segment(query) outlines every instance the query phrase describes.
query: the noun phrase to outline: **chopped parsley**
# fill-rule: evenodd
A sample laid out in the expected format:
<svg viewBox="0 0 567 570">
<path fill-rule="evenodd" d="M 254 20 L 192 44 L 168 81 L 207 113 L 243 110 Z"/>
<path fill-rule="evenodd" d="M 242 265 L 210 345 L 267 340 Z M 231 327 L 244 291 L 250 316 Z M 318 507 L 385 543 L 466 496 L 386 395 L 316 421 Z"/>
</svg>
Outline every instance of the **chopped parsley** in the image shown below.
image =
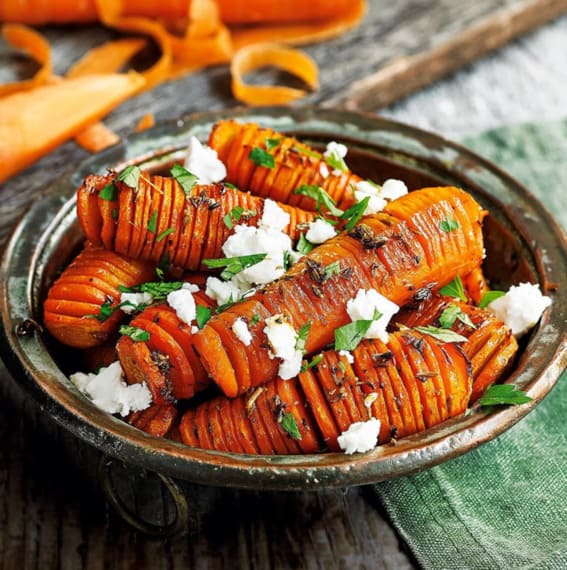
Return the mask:
<svg viewBox="0 0 567 570">
<path fill-rule="evenodd" d="M 190 196 L 192 188 L 196 185 L 198 181 L 198 177 L 180 165 L 174 165 L 170 170 L 172 177 L 180 184 L 186 195 L 188 198 Z"/>
<path fill-rule="evenodd" d="M 168 282 L 160 281 L 158 282 L 146 282 L 130 288 L 119 285 L 119 291 L 126 293 L 147 293 L 152 296 L 153 301 L 160 301 L 165 300 L 168 294 L 174 291 L 181 289 L 184 283 L 180 281 Z"/>
<path fill-rule="evenodd" d="M 440 289 L 439 294 L 459 299 L 464 302 L 468 301 L 461 278 L 458 275 L 455 279 Z"/>
<path fill-rule="evenodd" d="M 343 350 L 350 351 L 354 350 L 363 339 L 365 335 L 374 321 L 375 320 L 356 320 L 335 330 L 334 334 L 335 344 L 334 348 L 338 351 Z"/>
<path fill-rule="evenodd" d="M 489 291 L 484 294 L 481 299 L 478 305 L 479 308 L 485 308 L 491 303 L 495 300 L 507 294 L 503 291 L 493 290 L 494 291 Z"/>
<path fill-rule="evenodd" d="M 170 227 L 160 233 L 156 238 L 156 242 L 160 242 L 166 237 L 170 235 L 175 232 L 175 228 L 171 227 Z"/>
<path fill-rule="evenodd" d="M 444 232 L 448 233 L 458 229 L 461 225 L 456 220 L 449 218 L 446 219 L 439 222 L 439 228 Z"/>
<path fill-rule="evenodd" d="M 325 162 L 332 168 L 339 171 L 344 172 L 348 171 L 348 168 L 343 158 L 338 155 L 334 153 L 326 154 L 325 153 L 324 158 Z"/>
<path fill-rule="evenodd" d="M 308 148 L 309 147 L 294 145 L 291 150 L 310 157 L 312 158 L 319 159 L 321 158 L 321 154 L 316 151 L 313 150 Z"/>
<path fill-rule="evenodd" d="M 249 323 L 250 326 L 254 326 L 256 324 L 260 321 L 260 317 L 258 314 L 254 314 Z"/>
<path fill-rule="evenodd" d="M 228 229 L 232 229 L 234 225 L 234 222 L 239 222 L 242 217 L 249 217 L 256 216 L 257 212 L 254 210 L 242 208 L 241 206 L 236 206 L 227 214 L 223 217 L 223 221 L 225 225 Z"/>
<path fill-rule="evenodd" d="M 157 210 L 152 213 L 147 225 L 147 230 L 152 233 L 156 233 L 157 229 L 157 222 L 158 214 Z"/>
<path fill-rule="evenodd" d="M 121 325 L 119 331 L 120 335 L 129 336 L 133 341 L 138 342 L 148 341 L 150 338 L 150 333 L 138 327 L 133 326 L 129 325 Z"/>
<path fill-rule="evenodd" d="M 472 328 L 476 328 L 472 322 L 467 314 L 463 312 L 459 306 L 454 304 L 452 304 L 445 308 L 439 317 L 439 321 L 441 328 L 448 329 L 452 327 L 456 320 L 458 320 L 464 324 Z"/>
<path fill-rule="evenodd" d="M 348 231 L 352 230 L 357 223 L 363 216 L 368 206 L 370 199 L 369 195 L 362 200 L 354 205 L 343 213 L 340 217 L 341 220 L 346 220 L 346 223 L 344 227 L 345 230 Z"/>
<path fill-rule="evenodd" d="M 201 330 L 211 317 L 212 313 L 211 309 L 201 304 L 197 304 L 196 309 L 196 319 L 197 327 Z"/>
<path fill-rule="evenodd" d="M 469 340 L 467 338 L 449 329 L 445 328 L 440 328 L 428 325 L 429 326 L 419 326 L 415 327 L 415 330 L 421 333 L 432 337 L 443 342 L 449 343 L 466 342 Z"/>
<path fill-rule="evenodd" d="M 304 361 L 301 368 L 301 372 L 304 372 L 309 369 L 318 365 L 323 359 L 323 354 L 318 354 L 310 361 L 308 362 Z"/>
<path fill-rule="evenodd" d="M 324 272 L 324 278 L 325 280 L 329 278 L 333 275 L 337 275 L 340 274 L 341 269 L 340 268 L 340 263 L 339 261 L 335 261 L 325 267 Z"/>
<path fill-rule="evenodd" d="M 129 165 L 122 171 L 118 174 L 117 179 L 122 182 L 127 186 L 133 189 L 137 189 L 140 177 L 142 173 L 141 169 L 135 165 Z"/>
<path fill-rule="evenodd" d="M 220 275 L 223 280 L 228 280 L 245 269 L 258 263 L 265 259 L 267 255 L 266 253 L 260 253 L 249 255 L 229 258 L 207 259 L 203 260 L 203 264 L 207 267 L 212 269 L 221 268 L 225 268 Z"/>
<path fill-rule="evenodd" d="M 532 401 L 532 398 L 511 384 L 501 384 L 499 385 L 493 385 L 488 388 L 480 399 L 479 402 L 481 406 L 508 405 L 520 405 Z"/>
<path fill-rule="evenodd" d="M 116 199 L 116 188 L 113 182 L 103 187 L 99 193 L 99 197 L 103 200 L 111 201 L 115 201 Z"/>
<path fill-rule="evenodd" d="M 311 321 L 306 322 L 300 329 L 297 335 L 297 341 L 296 339 L 295 349 L 305 354 L 305 348 L 308 336 L 311 326 Z"/>
<path fill-rule="evenodd" d="M 265 167 L 271 169 L 275 167 L 275 159 L 273 155 L 266 151 L 258 147 L 254 147 L 250 152 L 248 158 L 257 166 Z"/>
<path fill-rule="evenodd" d="M 304 233 L 301 233 L 296 246 L 297 251 L 303 255 L 307 255 L 315 246 L 310 242 L 306 238 Z"/>
<path fill-rule="evenodd" d="M 279 145 L 281 141 L 281 137 L 276 137 L 278 138 L 267 138 L 265 142 L 266 149 L 269 151 L 275 148 Z"/>
<path fill-rule="evenodd" d="M 297 440 L 301 440 L 302 438 L 301 434 L 298 427 L 297 423 L 292 413 L 283 413 L 279 422 L 283 430 L 287 432 L 290 437 Z"/>
<path fill-rule="evenodd" d="M 328 210 L 331 215 L 336 216 L 341 216 L 344 212 L 337 207 L 335 202 L 324 189 L 317 185 L 311 185 L 303 184 L 292 193 L 296 194 L 303 195 L 313 199 L 316 203 L 316 208 L 318 212 L 321 212 L 321 208 L 323 207 Z"/>
</svg>

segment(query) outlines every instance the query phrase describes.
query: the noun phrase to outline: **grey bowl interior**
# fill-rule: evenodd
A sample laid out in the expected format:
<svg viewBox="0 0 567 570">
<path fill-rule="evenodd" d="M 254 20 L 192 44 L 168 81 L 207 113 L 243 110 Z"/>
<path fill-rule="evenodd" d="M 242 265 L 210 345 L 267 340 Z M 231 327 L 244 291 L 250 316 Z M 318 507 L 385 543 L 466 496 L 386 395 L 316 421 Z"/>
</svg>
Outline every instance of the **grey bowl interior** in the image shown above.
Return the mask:
<svg viewBox="0 0 567 570">
<path fill-rule="evenodd" d="M 1 269 L 5 277 L 0 286 L 0 307 L 2 318 L 2 353 L 16 380 L 28 389 L 49 416 L 104 453 L 134 465 L 193 482 L 260 489 L 306 489 L 364 484 L 404 475 L 455 457 L 497 436 L 527 414 L 549 392 L 567 364 L 567 299 L 561 293 L 567 285 L 567 249 L 565 235 L 538 201 L 525 188 L 491 164 L 463 148 L 432 134 L 376 117 L 331 110 L 274 108 L 233 110 L 195 115 L 141 133 L 67 171 L 31 208 L 16 227 L 4 250 Z M 349 164 L 354 171 L 379 182 L 390 177 L 401 178 L 412 188 L 435 185 L 457 185 L 471 192 L 490 213 L 484 226 L 487 255 L 485 270 L 494 287 L 501 288 L 524 280 L 538 281 L 547 294 L 553 296 L 553 305 L 524 344 L 523 351 L 507 380 L 533 397 L 531 404 L 488 411 L 473 407 L 467 415 L 433 429 L 361 455 L 326 454 L 282 457 L 250 456 L 194 449 L 172 441 L 151 437 L 97 408 L 77 391 L 65 375 L 74 362 L 68 350 L 60 350 L 31 320 L 40 324 L 42 301 L 49 285 L 83 241 L 75 213 L 74 192 L 86 174 L 133 162 L 157 170 L 178 157 L 191 134 L 205 141 L 215 120 L 228 117 L 240 118 L 295 134 L 299 138 L 318 146 L 334 139 L 349 146 Z"/>
</svg>

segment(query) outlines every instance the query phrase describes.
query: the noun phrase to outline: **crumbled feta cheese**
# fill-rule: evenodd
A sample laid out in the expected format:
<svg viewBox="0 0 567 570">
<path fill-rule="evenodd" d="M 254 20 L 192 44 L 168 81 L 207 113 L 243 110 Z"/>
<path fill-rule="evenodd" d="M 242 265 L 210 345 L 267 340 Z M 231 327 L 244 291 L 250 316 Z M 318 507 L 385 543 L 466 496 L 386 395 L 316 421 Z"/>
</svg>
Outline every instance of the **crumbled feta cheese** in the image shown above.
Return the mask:
<svg viewBox="0 0 567 570">
<path fill-rule="evenodd" d="M 219 182 L 225 178 L 227 173 L 225 165 L 219 159 L 216 151 L 209 147 L 202 145 L 195 136 L 191 136 L 187 149 L 187 153 L 184 165 L 186 169 L 197 177 L 200 184 L 210 184 Z"/>
<path fill-rule="evenodd" d="M 399 311 L 399 306 L 386 298 L 374 289 L 364 290 L 360 288 L 356 296 L 347 302 L 347 312 L 352 321 L 363 320 L 373 320 L 376 310 L 382 315 L 374 321 L 366 333 L 364 338 L 377 338 L 386 344 L 388 341 L 388 334 L 386 331 L 388 324 L 393 315 Z"/>
<path fill-rule="evenodd" d="M 408 193 L 408 189 L 406 184 L 404 182 L 397 179 L 387 179 L 382 185 L 381 190 L 381 194 L 384 199 L 391 201 L 396 199 Z"/>
<path fill-rule="evenodd" d="M 354 358 L 351 352 L 346 350 L 340 350 L 338 353 L 338 354 L 346 359 L 350 364 L 354 363 Z"/>
<path fill-rule="evenodd" d="M 284 319 L 283 315 L 279 314 L 266 319 L 263 331 L 266 335 L 271 349 L 269 353 L 270 358 L 280 358 L 282 362 L 279 369 L 279 376 L 283 379 L 289 379 L 299 374 L 301 368 L 302 354 L 296 347 L 297 339 L 298 335 L 291 325 Z"/>
<path fill-rule="evenodd" d="M 131 412 L 140 411 L 149 407 L 152 401 L 151 393 L 145 383 L 128 385 L 123 379 L 123 373 L 119 360 L 106 367 L 101 368 L 97 374 L 77 372 L 71 375 L 70 379 L 81 392 L 91 399 L 96 406 L 105 411 L 112 414 L 118 413 L 122 416 L 126 416 Z"/>
<path fill-rule="evenodd" d="M 364 180 L 356 183 L 354 193 L 355 201 L 360 202 L 367 197 L 371 197 L 365 210 L 365 214 L 371 214 L 379 212 L 383 210 L 387 203 L 385 199 L 381 195 L 381 190 L 379 186 L 375 185 L 368 181 Z"/>
<path fill-rule="evenodd" d="M 189 282 L 184 282 L 181 287 L 182 289 L 187 290 L 192 293 L 195 293 L 199 291 L 199 286 Z"/>
<path fill-rule="evenodd" d="M 337 235 L 337 233 L 333 225 L 322 219 L 320 217 L 314 221 L 309 223 L 309 228 L 304 237 L 310 242 L 314 244 L 321 244 Z"/>
<path fill-rule="evenodd" d="M 151 294 L 145 292 L 141 293 L 134 293 L 122 292 L 120 298 L 120 308 L 123 312 L 127 314 L 131 314 L 135 312 L 140 305 L 148 305 L 153 302 L 153 298 Z"/>
<path fill-rule="evenodd" d="M 340 447 L 347 454 L 352 454 L 357 452 L 361 453 L 369 451 L 377 446 L 381 423 L 377 418 L 372 418 L 364 422 L 356 422 L 350 425 L 349 428 L 338 436 L 337 440 Z"/>
<path fill-rule="evenodd" d="M 196 305 L 190 288 L 181 287 L 183 288 L 170 292 L 167 296 L 167 302 L 170 307 L 174 309 L 178 318 L 183 322 L 189 325 L 196 319 Z"/>
<path fill-rule="evenodd" d="M 288 257 L 288 259 L 291 265 L 294 265 L 305 255 L 303 254 L 293 250 L 289 250 L 287 253 Z"/>
<path fill-rule="evenodd" d="M 495 316 L 506 324 L 511 329 L 513 334 L 518 337 L 524 334 L 538 322 L 544 310 L 551 305 L 551 300 L 549 297 L 542 295 L 538 285 L 529 283 L 521 283 L 516 286 L 511 286 L 509 290 L 505 295 L 494 300 L 486 308 L 496 315 Z"/>
<path fill-rule="evenodd" d="M 321 162 L 319 165 L 319 172 L 323 179 L 327 179 L 330 174 L 329 170 L 326 164 L 327 163 Z"/>
<path fill-rule="evenodd" d="M 329 158 L 333 159 L 338 162 L 343 161 L 347 154 L 348 150 L 346 146 L 340 143 L 334 141 L 330 141 L 326 146 L 326 150 L 323 154 L 323 158 Z M 338 176 L 343 172 L 339 169 L 335 168 L 332 173 L 336 176 Z"/>
<path fill-rule="evenodd" d="M 209 277 L 206 282 L 206 287 L 205 292 L 207 296 L 216 301 L 218 305 L 223 305 L 231 301 L 235 302 L 239 300 L 244 292 L 237 284 L 232 281 L 222 281 L 216 277 Z"/>
<path fill-rule="evenodd" d="M 252 341 L 252 336 L 245 320 L 241 318 L 237 318 L 234 322 L 232 326 L 232 330 L 236 336 L 245 346 L 249 346 Z"/>
<path fill-rule="evenodd" d="M 199 330 L 200 329 L 196 326 L 195 325 L 191 326 L 191 333 L 193 334 L 197 334 Z"/>
<path fill-rule="evenodd" d="M 290 214 L 277 205 L 277 203 L 270 199 L 266 199 L 264 202 L 264 206 L 262 215 L 259 226 L 277 231 L 282 231 L 290 224 Z"/>
</svg>

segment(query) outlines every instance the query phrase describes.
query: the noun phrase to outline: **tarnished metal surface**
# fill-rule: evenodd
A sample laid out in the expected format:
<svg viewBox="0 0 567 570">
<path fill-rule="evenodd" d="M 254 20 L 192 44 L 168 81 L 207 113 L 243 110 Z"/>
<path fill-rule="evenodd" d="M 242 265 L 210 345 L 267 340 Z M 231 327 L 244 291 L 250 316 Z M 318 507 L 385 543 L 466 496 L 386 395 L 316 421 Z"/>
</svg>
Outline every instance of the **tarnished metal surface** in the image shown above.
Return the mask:
<svg viewBox="0 0 567 570">
<path fill-rule="evenodd" d="M 519 184 L 496 167 L 459 146 L 431 134 L 379 118 L 331 110 L 274 108 L 261 110 L 245 109 L 195 115 L 133 136 L 121 145 L 91 158 L 63 176 L 40 201 L 34 204 L 15 230 L 6 247 L 0 269 L 5 278 L 0 285 L 0 309 L 2 317 L 2 354 L 16 379 L 37 399 L 46 414 L 104 453 L 140 467 L 193 482 L 261 489 L 306 489 L 364 484 L 407 474 L 457 456 L 497 436 L 522 418 L 548 393 L 567 364 L 567 239 L 548 212 Z M 249 456 L 196 449 L 171 441 L 154 438 L 101 411 L 81 395 L 68 380 L 68 353 L 59 353 L 53 343 L 34 323 L 41 323 L 41 305 L 48 285 L 69 259 L 82 240 L 75 214 L 73 193 L 85 175 L 145 156 L 143 165 L 157 168 L 171 158 L 170 150 L 179 148 L 193 134 L 205 140 L 212 124 L 221 117 L 237 117 L 290 132 L 314 144 L 336 139 L 349 145 L 349 163 L 355 171 L 379 181 L 392 176 L 406 180 L 410 188 L 445 184 L 458 185 L 471 192 L 490 212 L 487 233 L 487 272 L 502 288 L 527 277 L 540 282 L 545 292 L 553 298 L 553 305 L 530 338 L 508 380 L 534 398 L 530 404 L 487 412 L 475 407 L 466 416 L 363 455 L 327 454 L 285 457 Z"/>
</svg>

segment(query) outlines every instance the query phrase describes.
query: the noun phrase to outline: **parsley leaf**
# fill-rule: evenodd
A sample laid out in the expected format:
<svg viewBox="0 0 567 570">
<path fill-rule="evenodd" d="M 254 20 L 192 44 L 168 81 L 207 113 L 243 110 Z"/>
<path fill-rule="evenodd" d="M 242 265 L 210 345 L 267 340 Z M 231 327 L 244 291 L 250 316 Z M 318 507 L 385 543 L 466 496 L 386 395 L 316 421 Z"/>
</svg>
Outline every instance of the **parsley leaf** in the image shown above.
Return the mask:
<svg viewBox="0 0 567 570">
<path fill-rule="evenodd" d="M 462 300 L 463 302 L 467 302 L 467 298 L 461 278 L 458 275 L 455 279 L 440 289 L 439 294 L 444 295 Z"/>
<path fill-rule="evenodd" d="M 109 201 L 115 201 L 116 199 L 116 188 L 114 184 L 115 183 L 110 183 L 102 188 L 102 189 L 99 193 L 99 198 Z"/>
<path fill-rule="evenodd" d="M 339 171 L 344 172 L 348 171 L 348 168 L 343 158 L 338 155 L 334 153 L 329 154 L 325 154 L 324 157 L 325 162 L 332 168 Z"/>
<path fill-rule="evenodd" d="M 283 414 L 280 421 L 280 424 L 283 430 L 287 432 L 293 439 L 300 440 L 302 439 L 297 423 L 292 413 L 287 412 Z"/>
<path fill-rule="evenodd" d="M 348 231 L 352 230 L 356 224 L 363 216 L 367 208 L 370 199 L 369 195 L 362 200 L 354 205 L 343 213 L 340 217 L 341 220 L 347 220 L 344 229 Z"/>
<path fill-rule="evenodd" d="M 533 399 L 527 395 L 523 391 L 516 389 L 516 387 L 510 384 L 501 384 L 499 385 L 493 385 L 488 388 L 480 399 L 479 402 L 481 406 L 508 405 L 518 405 L 530 402 Z"/>
<path fill-rule="evenodd" d="M 301 154 L 303 154 L 312 158 L 319 159 L 321 158 L 321 154 L 305 146 L 301 145 L 296 145 L 291 148 L 291 150 Z"/>
<path fill-rule="evenodd" d="M 134 326 L 128 325 L 120 325 L 119 333 L 123 335 L 128 336 L 135 342 L 141 342 L 146 341 L 150 339 L 150 333 L 140 328 Z"/>
<path fill-rule="evenodd" d="M 479 308 L 485 308 L 491 303 L 495 300 L 507 294 L 503 291 L 493 290 L 494 291 L 489 291 L 484 294 L 481 299 L 478 305 Z"/>
<path fill-rule="evenodd" d="M 221 305 L 218 305 L 215 310 L 215 313 L 220 313 L 234 305 L 236 301 L 233 298 L 232 294 L 231 293 L 229 300 L 225 303 Z"/>
<path fill-rule="evenodd" d="M 439 228 L 443 231 L 447 233 L 448 233 L 457 229 L 461 226 L 460 225 L 456 220 L 449 218 L 446 219 L 439 222 Z"/>
<path fill-rule="evenodd" d="M 223 185 L 227 188 L 235 190 L 238 190 L 237 186 L 229 182 L 225 181 L 224 183 L 223 181 Z"/>
<path fill-rule="evenodd" d="M 119 285 L 118 289 L 122 292 L 131 293 L 143 292 L 141 293 L 147 293 L 152 296 L 154 302 L 165 300 L 168 294 L 174 291 L 181 289 L 184 283 L 179 281 L 171 282 L 166 282 L 160 281 L 158 282 L 146 282 L 136 286 L 129 288 Z"/>
<path fill-rule="evenodd" d="M 308 336 L 311 326 L 311 321 L 306 322 L 300 329 L 298 333 L 296 342 L 295 349 L 305 354 L 305 348 Z"/>
<path fill-rule="evenodd" d="M 272 169 L 275 167 L 275 159 L 273 155 L 262 149 L 258 147 L 254 147 L 250 152 L 248 157 L 256 166 L 260 166 Z"/>
<path fill-rule="evenodd" d="M 301 233 L 296 247 L 297 251 L 303 255 L 306 255 L 316 246 L 307 240 L 304 233 Z"/>
<path fill-rule="evenodd" d="M 172 177 L 180 184 L 184 191 L 187 197 L 189 197 L 192 189 L 198 182 L 198 177 L 189 171 L 181 165 L 174 165 L 170 170 Z"/>
<path fill-rule="evenodd" d="M 258 314 L 254 314 L 252 318 L 250 319 L 249 326 L 252 326 L 256 324 L 260 321 L 260 317 Z"/>
<path fill-rule="evenodd" d="M 165 272 L 169 269 L 170 261 L 169 254 L 166 252 L 164 256 L 160 260 L 158 265 L 156 268 L 156 275 L 162 282 L 165 276 Z"/>
<path fill-rule="evenodd" d="M 137 189 L 139 181 L 142 171 L 138 166 L 134 165 L 129 165 L 122 171 L 118 175 L 117 179 L 122 182 L 127 186 L 133 189 Z"/>
<path fill-rule="evenodd" d="M 266 139 L 265 144 L 266 148 L 268 151 L 273 149 L 277 147 L 280 143 L 282 139 L 280 137 L 276 138 L 270 138 Z"/>
<path fill-rule="evenodd" d="M 335 346 L 335 350 L 345 350 L 349 351 L 354 350 L 363 339 L 366 333 L 374 321 L 372 320 L 357 320 L 334 330 Z"/>
<path fill-rule="evenodd" d="M 228 229 L 232 229 L 234 224 L 233 222 L 239 222 L 243 216 L 248 217 L 257 216 L 257 211 L 249 209 L 245 209 L 240 206 L 236 206 L 227 214 L 223 217 L 223 221 L 225 225 Z"/>
<path fill-rule="evenodd" d="M 157 220 L 158 214 L 157 210 L 152 213 L 147 225 L 147 230 L 152 233 L 156 233 L 157 229 Z"/>
<path fill-rule="evenodd" d="M 166 237 L 171 234 L 175 232 L 175 228 L 171 227 L 170 227 L 160 233 L 156 238 L 156 242 L 160 242 Z"/>
<path fill-rule="evenodd" d="M 444 328 L 440 328 L 432 326 L 418 326 L 414 329 L 421 333 L 432 337 L 443 342 L 453 343 L 460 342 L 466 342 L 469 340 L 467 338 L 449 329 Z"/>
<path fill-rule="evenodd" d="M 301 368 L 301 372 L 304 372 L 309 369 L 318 365 L 323 359 L 323 354 L 318 354 L 310 361 L 308 362 L 304 361 Z"/>
<path fill-rule="evenodd" d="M 459 306 L 452 304 L 445 309 L 444 309 L 439 318 L 439 322 L 442 328 L 446 328 L 447 329 L 452 327 L 456 320 L 460 321 L 464 324 L 472 328 L 476 328 L 472 322 L 467 314 L 463 312 Z"/>
<path fill-rule="evenodd" d="M 196 309 L 196 319 L 197 327 L 201 330 L 211 317 L 212 313 L 211 309 L 201 304 L 197 304 Z"/>
<path fill-rule="evenodd" d="M 324 280 L 328 279 L 329 278 L 333 275 L 338 275 L 340 272 L 340 263 L 339 261 L 335 261 L 325 267 Z"/>
<path fill-rule="evenodd" d="M 228 280 L 245 269 L 254 265 L 266 258 L 267 254 L 264 253 L 228 258 L 208 259 L 203 260 L 203 264 L 207 267 L 212 269 L 219 268 L 225 268 L 220 275 L 223 280 Z"/>
<path fill-rule="evenodd" d="M 321 212 L 321 208 L 324 207 L 328 210 L 331 215 L 336 216 L 341 216 L 344 212 L 337 207 L 335 202 L 324 189 L 319 186 L 303 184 L 292 193 L 306 196 L 316 201 L 316 208 L 318 212 Z"/>
</svg>

